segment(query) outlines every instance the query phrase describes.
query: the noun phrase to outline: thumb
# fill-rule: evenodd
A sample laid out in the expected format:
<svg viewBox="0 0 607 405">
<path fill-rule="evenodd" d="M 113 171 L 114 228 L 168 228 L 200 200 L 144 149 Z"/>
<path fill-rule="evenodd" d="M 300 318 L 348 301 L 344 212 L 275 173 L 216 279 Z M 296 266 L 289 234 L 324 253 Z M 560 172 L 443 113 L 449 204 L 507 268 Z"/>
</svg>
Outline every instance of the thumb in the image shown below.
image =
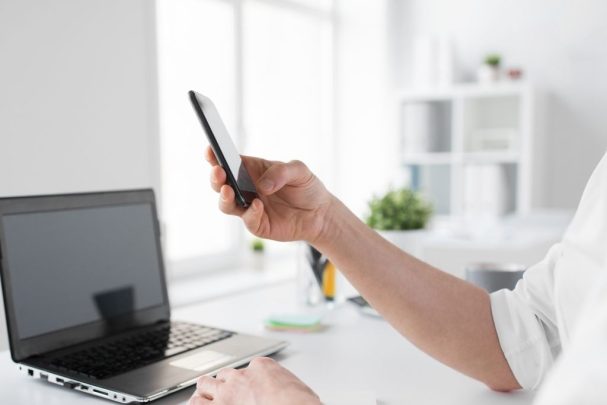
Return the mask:
<svg viewBox="0 0 607 405">
<path fill-rule="evenodd" d="M 294 186 L 303 185 L 310 181 L 314 176 L 303 162 L 296 160 L 286 163 L 277 163 L 270 166 L 258 180 L 256 186 L 257 190 L 266 195 L 272 194 L 280 190 L 286 185 L 290 185 Z"/>
<path fill-rule="evenodd" d="M 257 198 L 253 200 L 253 201 L 250 207 L 245 211 L 241 217 L 247 228 L 250 232 L 257 236 L 263 237 L 262 232 L 263 231 L 262 227 L 263 221 L 264 207 L 263 202 Z"/>
</svg>

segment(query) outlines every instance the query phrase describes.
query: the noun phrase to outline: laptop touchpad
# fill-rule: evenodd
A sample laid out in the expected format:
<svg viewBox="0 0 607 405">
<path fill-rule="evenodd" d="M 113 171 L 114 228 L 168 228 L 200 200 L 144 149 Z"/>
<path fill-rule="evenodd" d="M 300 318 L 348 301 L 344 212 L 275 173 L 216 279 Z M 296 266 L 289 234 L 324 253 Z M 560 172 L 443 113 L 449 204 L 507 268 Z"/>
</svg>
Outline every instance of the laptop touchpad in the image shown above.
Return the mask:
<svg viewBox="0 0 607 405">
<path fill-rule="evenodd" d="M 226 364 L 235 358 L 234 357 L 223 353 L 210 350 L 205 350 L 180 359 L 170 363 L 173 366 L 185 369 L 197 371 L 203 371 L 217 367 L 222 364 Z"/>
</svg>

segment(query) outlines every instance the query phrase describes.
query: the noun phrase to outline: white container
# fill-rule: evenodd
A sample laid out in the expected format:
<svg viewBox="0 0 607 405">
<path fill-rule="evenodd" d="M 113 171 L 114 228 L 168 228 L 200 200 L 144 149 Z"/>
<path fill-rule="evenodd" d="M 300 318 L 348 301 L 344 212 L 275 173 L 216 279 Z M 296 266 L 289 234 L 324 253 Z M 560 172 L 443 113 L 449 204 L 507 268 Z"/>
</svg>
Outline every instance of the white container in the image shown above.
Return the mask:
<svg viewBox="0 0 607 405">
<path fill-rule="evenodd" d="M 479 83 L 494 83 L 500 81 L 500 72 L 499 67 L 494 66 L 486 64 L 481 64 L 477 70 L 477 79 Z"/>
<path fill-rule="evenodd" d="M 419 257 L 422 253 L 424 241 L 427 239 L 429 234 L 427 230 L 423 229 L 417 230 L 405 230 L 401 231 L 391 230 L 387 231 L 383 230 L 378 232 L 382 237 L 401 249 L 402 250 L 414 256 Z"/>
<path fill-rule="evenodd" d="M 402 141 L 403 151 L 403 155 L 422 153 L 428 152 L 432 150 L 433 146 L 432 141 L 433 133 L 431 118 L 432 116 L 431 105 L 427 103 L 413 103 L 403 106 L 403 136 Z"/>
<path fill-rule="evenodd" d="M 508 208 L 508 188 L 505 170 L 502 165 L 496 164 L 487 164 L 483 165 L 467 165 L 464 169 L 464 211 L 466 217 L 475 218 L 477 223 L 487 219 L 491 219 L 499 217 L 505 214 Z"/>
</svg>

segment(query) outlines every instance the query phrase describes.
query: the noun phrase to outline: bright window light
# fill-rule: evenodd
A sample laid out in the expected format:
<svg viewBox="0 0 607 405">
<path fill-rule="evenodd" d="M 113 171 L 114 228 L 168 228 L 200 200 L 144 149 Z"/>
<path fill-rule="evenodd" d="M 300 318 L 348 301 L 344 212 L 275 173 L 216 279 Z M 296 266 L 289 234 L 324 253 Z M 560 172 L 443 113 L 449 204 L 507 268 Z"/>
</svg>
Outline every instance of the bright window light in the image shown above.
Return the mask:
<svg viewBox="0 0 607 405">
<path fill-rule="evenodd" d="M 202 92 L 213 99 L 231 133 L 235 133 L 235 52 L 234 7 L 228 2 L 217 0 L 163 0 L 157 2 L 160 91 L 161 145 L 161 199 L 162 215 L 166 231 L 165 243 L 167 259 L 174 263 L 195 259 L 206 255 L 227 253 L 235 247 L 234 222 L 217 210 L 217 195 L 210 189 L 208 180 L 209 168 L 203 156 L 207 143 L 204 133 L 193 111 L 186 93 L 191 89 Z"/>
<path fill-rule="evenodd" d="M 161 209 L 165 230 L 166 256 L 174 271 L 182 269 L 201 270 L 236 264 L 243 249 L 243 227 L 239 220 L 222 215 L 217 208 L 217 196 L 209 187 L 209 167 L 202 157 L 207 141 L 187 98 L 187 90 L 197 90 L 213 99 L 230 132 L 243 153 L 281 160 L 301 159 L 327 181 L 331 181 L 333 173 L 332 116 L 332 27 L 331 0 L 300 1 L 290 0 L 157 0 L 157 7 L 161 137 Z"/>
<path fill-rule="evenodd" d="M 326 182 L 332 178 L 334 159 L 332 125 L 332 23 L 330 14 L 304 12 L 298 7 L 277 6 L 275 2 L 264 0 L 252 0 L 244 2 L 244 125 L 246 132 L 246 153 L 278 160 L 298 159 L 305 162 Z"/>
</svg>

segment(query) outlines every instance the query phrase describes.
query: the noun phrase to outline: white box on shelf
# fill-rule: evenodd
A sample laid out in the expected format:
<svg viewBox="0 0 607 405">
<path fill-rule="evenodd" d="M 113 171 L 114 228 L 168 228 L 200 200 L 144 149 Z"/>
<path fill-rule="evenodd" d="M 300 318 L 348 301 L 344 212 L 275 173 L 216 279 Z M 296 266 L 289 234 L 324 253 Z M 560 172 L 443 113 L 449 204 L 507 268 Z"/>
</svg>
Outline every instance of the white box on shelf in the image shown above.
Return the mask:
<svg viewBox="0 0 607 405">
<path fill-rule="evenodd" d="M 519 132 L 513 128 L 483 128 L 470 131 L 468 136 L 466 149 L 469 151 L 515 151 L 518 147 L 518 142 Z"/>
<path fill-rule="evenodd" d="M 464 216 L 469 217 L 487 218 L 498 217 L 508 213 L 509 207 L 508 200 L 508 187 L 505 170 L 500 164 L 484 164 L 482 165 L 466 165 L 463 172 L 464 182 L 464 199 L 463 204 Z"/>
</svg>

